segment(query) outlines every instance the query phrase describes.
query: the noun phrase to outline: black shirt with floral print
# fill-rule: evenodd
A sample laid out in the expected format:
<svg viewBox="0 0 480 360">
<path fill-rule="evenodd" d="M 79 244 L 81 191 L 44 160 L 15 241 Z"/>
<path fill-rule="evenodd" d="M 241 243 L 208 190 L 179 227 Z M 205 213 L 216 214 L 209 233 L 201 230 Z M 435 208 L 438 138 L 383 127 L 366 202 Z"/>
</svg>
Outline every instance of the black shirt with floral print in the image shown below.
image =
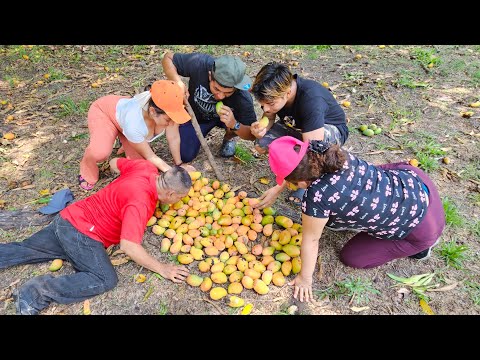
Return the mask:
<svg viewBox="0 0 480 360">
<path fill-rule="evenodd" d="M 326 226 L 334 228 L 343 228 L 360 230 L 378 238 L 396 240 L 405 238 L 421 221 L 426 213 L 427 205 L 427 195 L 423 187 L 423 181 L 411 170 L 383 170 L 347 152 L 347 159 L 342 169 L 333 173 L 325 174 L 313 182 L 304 194 L 302 205 L 302 211 L 307 215 L 319 218 L 329 218 Z"/>
</svg>

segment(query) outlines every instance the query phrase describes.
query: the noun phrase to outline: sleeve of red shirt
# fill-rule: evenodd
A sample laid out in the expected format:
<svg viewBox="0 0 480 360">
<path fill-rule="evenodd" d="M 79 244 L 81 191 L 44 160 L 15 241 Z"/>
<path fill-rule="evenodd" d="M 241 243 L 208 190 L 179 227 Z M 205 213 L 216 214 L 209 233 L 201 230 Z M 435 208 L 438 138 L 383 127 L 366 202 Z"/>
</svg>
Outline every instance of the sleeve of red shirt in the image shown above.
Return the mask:
<svg viewBox="0 0 480 360">
<path fill-rule="evenodd" d="M 136 203 L 127 205 L 123 210 L 122 223 L 121 238 L 141 245 L 146 226 L 148 221 L 151 214 L 147 214 L 147 208 L 143 203 Z"/>
</svg>

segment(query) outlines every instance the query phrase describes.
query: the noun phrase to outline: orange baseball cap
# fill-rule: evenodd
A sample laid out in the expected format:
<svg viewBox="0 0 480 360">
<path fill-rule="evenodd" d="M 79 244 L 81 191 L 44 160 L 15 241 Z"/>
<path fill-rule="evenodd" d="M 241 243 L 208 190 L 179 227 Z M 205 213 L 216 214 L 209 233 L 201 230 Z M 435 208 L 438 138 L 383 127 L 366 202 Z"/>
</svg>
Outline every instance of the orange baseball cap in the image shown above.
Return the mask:
<svg viewBox="0 0 480 360">
<path fill-rule="evenodd" d="M 185 109 L 183 103 L 184 93 L 182 88 L 176 83 L 170 80 L 158 80 L 153 83 L 150 90 L 153 102 L 161 109 L 177 124 L 182 124 L 192 119 L 191 117 Z"/>
</svg>

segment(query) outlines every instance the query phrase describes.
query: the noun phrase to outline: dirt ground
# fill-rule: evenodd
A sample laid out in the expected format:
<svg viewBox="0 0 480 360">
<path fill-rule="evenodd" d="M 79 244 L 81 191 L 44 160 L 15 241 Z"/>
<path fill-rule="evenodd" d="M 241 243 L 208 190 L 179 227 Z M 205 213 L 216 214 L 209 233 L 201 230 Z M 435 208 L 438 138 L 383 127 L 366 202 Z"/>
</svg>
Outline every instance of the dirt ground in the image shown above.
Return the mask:
<svg viewBox="0 0 480 360">
<path fill-rule="evenodd" d="M 345 147 L 360 157 L 377 164 L 416 158 L 435 182 L 447 208 L 448 225 L 429 261 L 401 259 L 375 269 L 361 270 L 344 267 L 337 254 L 353 233 L 325 231 L 322 237 L 321 269 L 317 268 L 314 282 L 315 302 L 307 304 L 294 303 L 291 286 L 271 287 L 269 294 L 262 296 L 246 289 L 241 296 L 254 305 L 252 314 L 426 314 L 408 285 L 401 289 L 386 273 L 404 277 L 435 272 L 432 284 L 438 284 L 436 291 L 426 292 L 428 305 L 435 314 L 480 314 L 480 110 L 468 105 L 480 101 L 480 46 L 400 46 L 248 45 L 226 46 L 162 46 L 0 46 L 0 133 L 15 133 L 14 140 L 0 140 L 0 207 L 1 211 L 36 210 L 44 205 L 37 200 L 65 187 L 71 188 L 77 201 L 87 195 L 77 185 L 79 162 L 88 143 L 86 114 L 92 101 L 107 94 L 132 95 L 143 90 L 144 86 L 162 77 L 161 56 L 167 50 L 178 52 L 205 52 L 215 55 L 230 54 L 239 56 L 246 62 L 249 76 L 253 77 L 265 63 L 274 60 L 289 64 L 293 72 L 319 82 L 325 82 L 340 102 L 347 100 L 352 104 L 345 110 L 349 118 L 350 136 Z M 92 314 L 237 314 L 240 310 L 229 308 L 223 301 L 213 302 L 200 289 L 160 279 L 131 261 L 116 267 L 120 281 L 114 290 L 90 299 Z M 273 184 L 274 179 L 265 157 L 254 158 L 250 163 L 218 157 L 224 130 L 214 129 L 207 139 L 218 165 L 232 187 L 240 186 L 252 195 L 259 195 Z M 48 262 L 0 270 L 0 314 L 15 314 L 15 309 L 11 296 L 12 290 L 32 277 L 48 273 Z M 17 227 L 0 230 L 0 242 L 20 241 L 42 226 Z M 163 261 L 175 261 L 169 254 L 159 253 L 160 238 L 147 229 L 143 244 L 149 252 Z M 82 314 L 82 303 L 67 305 L 53 304 L 41 314 Z M 202 150 L 193 165 L 211 179 L 215 176 Z M 365 137 L 357 130 L 360 125 L 373 123 L 383 128 L 382 134 L 372 137 Z M 155 143 L 156 152 L 169 162 L 171 158 L 164 140 Z M 276 202 L 299 218 L 300 210 L 289 204 L 283 194 Z M 109 183 L 113 178 L 104 162 L 98 189 Z M 242 140 L 238 143 L 251 154 L 253 150 L 252 142 Z M 138 284 L 134 277 L 141 272 L 147 276 L 147 281 Z M 74 272 L 67 262 L 57 275 Z M 259 182 L 261 176 L 270 179 L 270 186 Z M 188 266 L 193 272 L 197 271 L 195 262 Z M 256 103 L 257 115 L 262 114 Z"/>
</svg>

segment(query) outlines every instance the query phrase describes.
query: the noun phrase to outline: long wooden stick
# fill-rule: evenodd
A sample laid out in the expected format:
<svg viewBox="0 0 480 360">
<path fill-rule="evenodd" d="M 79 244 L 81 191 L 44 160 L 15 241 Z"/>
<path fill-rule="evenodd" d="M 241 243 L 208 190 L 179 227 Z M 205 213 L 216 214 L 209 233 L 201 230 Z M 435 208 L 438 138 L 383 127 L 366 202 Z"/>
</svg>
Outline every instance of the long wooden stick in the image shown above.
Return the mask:
<svg viewBox="0 0 480 360">
<path fill-rule="evenodd" d="M 191 117 L 192 124 L 195 130 L 195 132 L 202 146 L 213 169 L 218 180 L 223 181 L 224 179 L 215 162 L 214 158 L 204 137 L 195 115 L 190 105 L 187 100 L 186 107 L 187 111 Z"/>
</svg>

